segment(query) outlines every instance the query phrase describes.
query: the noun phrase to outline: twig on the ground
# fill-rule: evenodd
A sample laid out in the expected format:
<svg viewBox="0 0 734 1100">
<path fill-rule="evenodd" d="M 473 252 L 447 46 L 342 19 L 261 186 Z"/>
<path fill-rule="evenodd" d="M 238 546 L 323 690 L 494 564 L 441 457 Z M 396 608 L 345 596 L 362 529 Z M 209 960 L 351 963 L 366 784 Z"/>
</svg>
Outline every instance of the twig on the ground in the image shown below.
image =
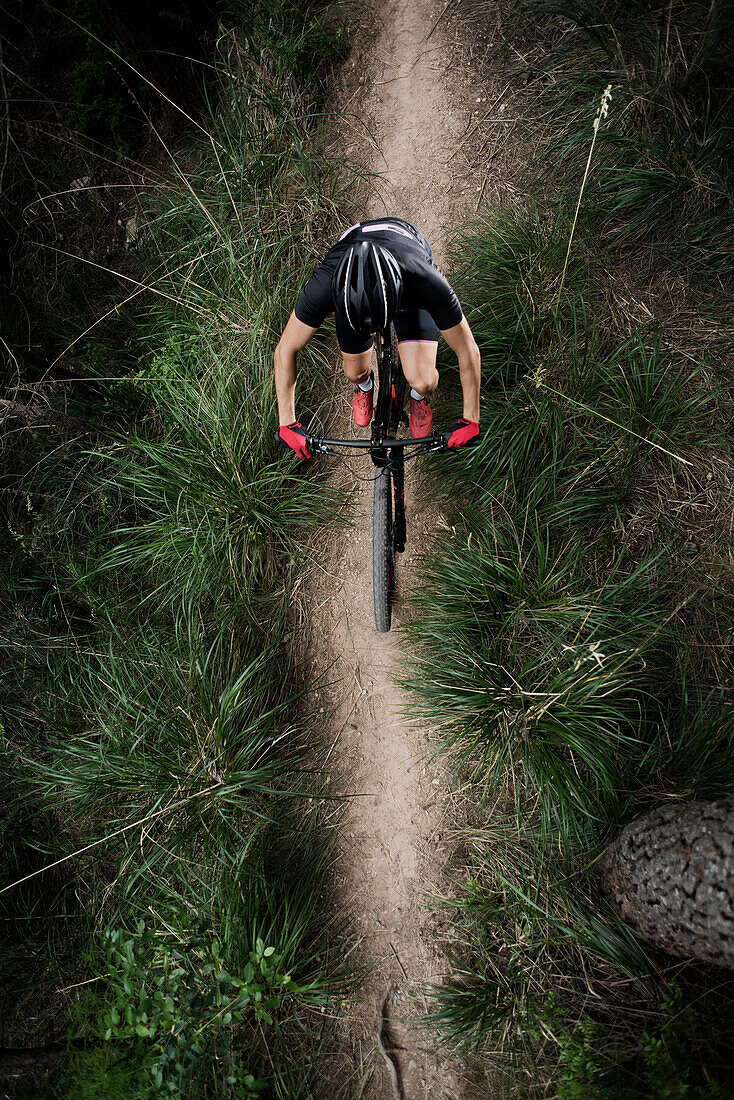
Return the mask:
<svg viewBox="0 0 734 1100">
<path fill-rule="evenodd" d="M 330 747 L 324 760 L 324 767 L 325 767 L 341 735 L 355 711 L 358 703 L 355 701 L 347 716 L 339 730 Z"/>
<path fill-rule="evenodd" d="M 508 83 L 500 94 L 496 97 L 491 106 L 485 113 L 483 117 L 479 119 L 473 129 L 468 134 L 467 131 L 471 122 L 471 116 L 464 133 L 466 136 L 459 143 L 451 156 L 446 163 L 449 164 L 467 142 L 477 131 L 481 125 L 488 121 L 493 123 L 511 121 L 509 120 L 490 119 L 490 116 L 499 104 L 511 86 L 511 82 Z"/>
<path fill-rule="evenodd" d="M 491 172 L 491 163 L 495 155 L 494 151 L 490 156 L 487 163 L 488 165 L 477 202 L 475 212 L 478 212 L 480 206 L 483 199 L 484 194 Z M 513 123 L 508 132 L 509 135 L 515 127 L 516 123 Z"/>
<path fill-rule="evenodd" d="M 409 977 L 405 968 L 393 943 L 390 940 L 389 945 L 400 967 L 404 977 L 406 981 L 409 981 Z"/>
<path fill-rule="evenodd" d="M 16 401 L 7 399 L 0 399 L 0 426 L 8 419 L 20 419 L 30 428 L 50 427 L 74 435 L 107 435 L 112 434 L 101 425 L 94 424 L 81 418 L 70 416 L 60 411 L 46 406 L 30 405 L 25 405 Z"/>
<path fill-rule="evenodd" d="M 458 2 L 458 0 L 448 0 L 448 1 L 435 21 L 426 37 L 425 41 L 428 42 L 437 28 L 439 24 L 451 7 L 455 6 Z"/>
</svg>

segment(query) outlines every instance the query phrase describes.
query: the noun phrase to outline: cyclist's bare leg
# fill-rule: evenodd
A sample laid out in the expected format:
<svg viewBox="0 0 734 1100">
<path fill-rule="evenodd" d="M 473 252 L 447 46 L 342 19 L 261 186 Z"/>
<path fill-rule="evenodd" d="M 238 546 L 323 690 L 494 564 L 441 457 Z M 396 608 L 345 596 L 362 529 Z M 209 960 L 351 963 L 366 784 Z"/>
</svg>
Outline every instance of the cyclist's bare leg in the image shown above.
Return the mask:
<svg viewBox="0 0 734 1100">
<path fill-rule="evenodd" d="M 410 386 L 424 397 L 433 393 L 438 386 L 439 376 L 436 366 L 438 344 L 434 341 L 405 340 L 399 343 L 399 353 L 404 375 Z"/>
<path fill-rule="evenodd" d="M 367 381 L 371 370 L 372 348 L 362 353 L 350 353 L 342 352 L 343 364 L 344 372 L 348 380 L 356 384 Z"/>
</svg>

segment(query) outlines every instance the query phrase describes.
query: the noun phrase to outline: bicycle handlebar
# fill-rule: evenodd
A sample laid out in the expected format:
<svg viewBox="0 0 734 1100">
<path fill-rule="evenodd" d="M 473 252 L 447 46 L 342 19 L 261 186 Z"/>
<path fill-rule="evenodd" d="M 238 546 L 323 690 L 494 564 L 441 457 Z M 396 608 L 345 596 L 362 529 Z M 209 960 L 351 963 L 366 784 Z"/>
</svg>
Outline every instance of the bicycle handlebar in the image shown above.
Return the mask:
<svg viewBox="0 0 734 1100">
<path fill-rule="evenodd" d="M 364 450 L 377 451 L 415 446 L 419 448 L 417 454 L 437 453 L 445 449 L 447 445 L 447 435 L 434 433 L 424 438 L 398 438 L 386 437 L 380 440 L 362 438 L 349 440 L 329 439 L 307 435 L 307 442 L 310 449 L 315 453 L 336 455 L 334 448 L 340 447 Z"/>
</svg>

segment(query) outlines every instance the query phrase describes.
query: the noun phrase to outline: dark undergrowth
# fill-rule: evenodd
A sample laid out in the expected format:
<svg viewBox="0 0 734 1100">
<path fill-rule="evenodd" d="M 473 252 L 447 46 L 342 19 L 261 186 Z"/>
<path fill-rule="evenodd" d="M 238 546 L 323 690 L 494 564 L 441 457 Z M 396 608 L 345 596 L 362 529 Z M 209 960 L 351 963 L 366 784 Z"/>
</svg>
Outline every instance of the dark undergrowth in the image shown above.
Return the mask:
<svg viewBox="0 0 734 1100">
<path fill-rule="evenodd" d="M 167 114 L 148 116 L 149 146 L 123 149 L 114 124 L 79 120 L 91 93 L 85 82 L 75 110 L 41 99 L 34 123 L 27 103 L 18 107 L 26 154 L 6 170 L 3 213 L 21 263 L 13 268 L 6 340 L 4 519 L 1 709 L 5 816 L 2 829 L 3 1046 L 30 1050 L 24 1069 L 3 1066 L 5 1095 L 84 1097 L 304 1097 L 318 1095 L 339 973 L 322 889 L 336 807 L 323 798 L 312 729 L 306 734 L 298 719 L 303 680 L 289 653 L 287 612 L 304 531 L 327 517 L 325 491 L 275 451 L 271 348 L 319 243 L 331 230 L 347 187 L 346 173 L 320 156 L 319 138 L 328 70 L 344 53 L 343 33 L 327 10 L 308 3 L 261 4 L 244 0 L 221 11 L 218 38 L 210 38 L 198 109 L 174 129 Z M 129 87 L 124 59 L 109 79 L 84 71 L 103 97 L 110 79 Z M 319 387 L 323 363 L 318 349 L 308 352 L 304 379 Z M 29 135 L 54 116 L 42 161 Z M 106 203 L 117 187 L 116 223 L 105 238 Z M 78 53 L 107 64 L 104 44 L 85 44 Z M 64 1058 L 43 1053 L 57 1043 L 69 1046 Z"/>
<path fill-rule="evenodd" d="M 483 213 L 455 239 L 454 283 L 483 353 L 483 437 L 470 453 L 439 465 L 435 484 L 451 523 L 426 557 L 407 636 L 414 662 L 404 675 L 426 720 L 434 725 L 467 790 L 467 824 L 457 838 L 456 894 L 446 901 L 454 922 L 454 978 L 437 995 L 436 1009 L 447 1040 L 472 1050 L 479 1065 L 504 1067 L 507 1093 L 531 1097 L 729 1097 L 734 1050 L 734 989 L 726 971 L 669 957 L 619 921 L 595 874 L 595 861 L 626 823 L 660 801 L 721 797 L 734 785 L 734 756 L 730 521 L 733 487 L 730 381 L 731 144 L 733 113 L 729 10 L 715 5 L 642 2 L 555 4 L 522 0 L 506 9 L 505 33 L 521 43 L 524 70 L 536 73 L 542 153 L 536 162 L 538 203 Z M 607 84 L 612 95 L 607 117 L 598 108 Z M 582 187 L 597 116 L 598 126 L 589 175 Z"/>
</svg>

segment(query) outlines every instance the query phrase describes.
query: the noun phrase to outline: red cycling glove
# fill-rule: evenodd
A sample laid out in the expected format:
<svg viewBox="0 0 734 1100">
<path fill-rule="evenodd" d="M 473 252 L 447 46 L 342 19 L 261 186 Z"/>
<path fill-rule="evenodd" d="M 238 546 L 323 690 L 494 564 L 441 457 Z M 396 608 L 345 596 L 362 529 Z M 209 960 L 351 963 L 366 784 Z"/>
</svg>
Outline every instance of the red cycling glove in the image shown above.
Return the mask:
<svg viewBox="0 0 734 1100">
<path fill-rule="evenodd" d="M 296 453 L 300 459 L 309 459 L 312 457 L 307 445 L 307 433 L 300 423 L 296 421 L 288 425 L 280 425 L 278 432 L 276 434 L 276 439 Z"/>
<path fill-rule="evenodd" d="M 444 436 L 448 446 L 456 448 L 477 442 L 480 434 L 480 427 L 479 422 L 473 422 L 461 417 Z"/>
</svg>

